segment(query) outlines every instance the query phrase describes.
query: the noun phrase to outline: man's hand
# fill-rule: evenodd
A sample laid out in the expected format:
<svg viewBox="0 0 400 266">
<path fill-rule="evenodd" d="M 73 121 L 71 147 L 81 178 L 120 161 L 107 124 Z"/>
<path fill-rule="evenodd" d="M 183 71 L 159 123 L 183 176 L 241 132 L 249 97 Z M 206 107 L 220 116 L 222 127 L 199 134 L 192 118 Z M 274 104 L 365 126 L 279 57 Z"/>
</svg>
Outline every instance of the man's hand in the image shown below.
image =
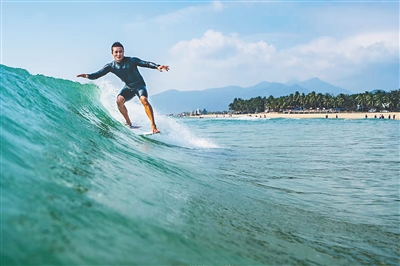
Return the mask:
<svg viewBox="0 0 400 266">
<path fill-rule="evenodd" d="M 167 71 L 169 71 L 169 66 L 168 66 L 161 65 L 156 68 L 158 69 L 161 73 L 163 69 Z"/>
<path fill-rule="evenodd" d="M 77 77 L 79 77 L 88 78 L 88 74 L 81 74 L 77 75 Z"/>
</svg>

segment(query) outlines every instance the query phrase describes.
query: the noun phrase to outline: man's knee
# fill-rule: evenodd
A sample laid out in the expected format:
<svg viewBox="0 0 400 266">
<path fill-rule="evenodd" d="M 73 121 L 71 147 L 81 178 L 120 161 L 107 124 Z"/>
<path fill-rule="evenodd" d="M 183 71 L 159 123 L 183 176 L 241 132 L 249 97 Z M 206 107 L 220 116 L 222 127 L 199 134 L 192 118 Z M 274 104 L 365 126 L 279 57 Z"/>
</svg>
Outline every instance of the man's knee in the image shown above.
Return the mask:
<svg viewBox="0 0 400 266">
<path fill-rule="evenodd" d="M 118 94 L 116 102 L 118 106 L 123 106 L 125 102 L 125 98 L 123 96 L 119 95 Z"/>
<path fill-rule="evenodd" d="M 141 95 L 140 100 L 142 104 L 142 105 L 147 106 L 145 105 L 150 105 L 147 99 L 147 97 L 143 96 L 142 97 Z"/>
</svg>

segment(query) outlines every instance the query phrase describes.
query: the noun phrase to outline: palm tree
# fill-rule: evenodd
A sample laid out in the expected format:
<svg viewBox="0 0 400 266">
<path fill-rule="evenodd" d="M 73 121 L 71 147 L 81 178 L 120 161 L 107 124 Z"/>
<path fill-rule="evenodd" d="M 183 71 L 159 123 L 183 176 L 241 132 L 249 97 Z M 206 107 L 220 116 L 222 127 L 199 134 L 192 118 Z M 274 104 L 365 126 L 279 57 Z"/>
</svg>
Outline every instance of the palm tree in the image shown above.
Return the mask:
<svg viewBox="0 0 400 266">
<path fill-rule="evenodd" d="M 373 108 L 375 104 L 374 98 L 372 94 L 366 92 L 365 100 L 367 105 L 369 109 Z"/>
<path fill-rule="evenodd" d="M 300 93 L 297 91 L 296 91 L 293 98 L 294 101 L 293 105 L 296 107 L 300 107 Z"/>
<path fill-rule="evenodd" d="M 265 104 L 268 109 L 275 109 L 276 107 L 276 102 L 275 98 L 271 95 L 266 99 L 266 104 Z"/>
<path fill-rule="evenodd" d="M 315 102 L 316 106 L 317 106 L 321 109 L 322 109 L 323 101 L 323 97 L 324 97 L 322 93 L 318 93 L 317 95 L 316 93 Z"/>
<path fill-rule="evenodd" d="M 342 108 L 344 107 L 343 105 L 345 102 L 345 95 L 342 93 L 340 94 L 336 97 L 335 105 L 337 106 L 334 106 L 338 108 Z"/>
<path fill-rule="evenodd" d="M 294 106 L 301 106 L 302 108 L 317 107 L 315 106 L 329 108 L 333 107 L 353 110 L 358 103 L 361 107 L 362 111 L 365 105 L 368 109 L 375 107 L 381 109 L 382 107 L 387 108 L 391 111 L 400 109 L 400 88 L 399 90 L 395 90 L 388 93 L 381 91 L 377 91 L 374 95 L 368 92 L 350 95 L 340 94 L 336 97 L 330 94 L 326 94 L 324 95 L 320 93 L 316 94 L 314 91 L 306 95 L 303 93 L 296 92 L 287 96 L 282 96 L 278 98 L 274 98 L 271 94 L 268 98 L 259 96 L 248 100 L 244 100 L 240 98 L 235 98 L 231 104 L 229 104 L 229 109 L 233 111 L 242 112 L 247 112 L 262 111 L 266 108 L 275 110 L 278 108 L 286 109 L 289 105 Z"/>
<path fill-rule="evenodd" d="M 393 90 L 395 91 L 390 91 L 390 93 L 388 95 L 388 102 L 390 105 L 390 110 L 393 111 L 395 109 L 399 109 L 400 105 L 400 90 Z"/>
<path fill-rule="evenodd" d="M 302 109 L 304 109 L 306 104 L 306 97 L 305 93 L 302 93 L 300 97 L 300 104 Z"/>
<path fill-rule="evenodd" d="M 323 104 L 326 109 L 328 109 L 332 107 L 333 106 L 332 99 L 333 101 L 333 96 L 331 94 L 327 93 L 326 93 L 323 98 Z"/>
<path fill-rule="evenodd" d="M 316 95 L 315 91 L 312 91 L 311 93 L 307 95 L 309 107 L 313 107 L 315 110 L 316 106 Z"/>
<path fill-rule="evenodd" d="M 379 108 L 377 109 L 382 109 L 384 102 L 384 93 L 380 90 L 376 92 L 373 96 L 373 98 L 375 103 L 375 107 Z"/>
<path fill-rule="evenodd" d="M 357 103 L 357 104 L 361 106 L 361 111 L 363 111 L 363 108 L 366 103 L 366 98 L 365 94 L 359 93 L 361 94 L 357 94 L 355 98 L 355 99 Z"/>
</svg>

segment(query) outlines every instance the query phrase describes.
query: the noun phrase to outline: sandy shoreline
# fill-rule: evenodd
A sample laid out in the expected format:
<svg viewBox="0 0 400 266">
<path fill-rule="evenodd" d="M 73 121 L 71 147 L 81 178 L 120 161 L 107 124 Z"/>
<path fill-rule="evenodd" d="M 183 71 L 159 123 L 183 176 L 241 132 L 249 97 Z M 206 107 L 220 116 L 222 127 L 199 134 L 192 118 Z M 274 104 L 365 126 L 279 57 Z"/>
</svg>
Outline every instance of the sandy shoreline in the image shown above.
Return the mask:
<svg viewBox="0 0 400 266">
<path fill-rule="evenodd" d="M 389 119 L 389 116 L 392 121 L 393 119 L 398 120 L 400 119 L 400 112 L 396 112 L 380 113 L 379 112 L 373 113 L 364 112 L 344 113 L 293 113 L 287 114 L 289 113 L 283 113 L 271 112 L 269 113 L 247 114 L 235 114 L 231 115 L 225 114 L 226 115 L 216 114 L 211 114 L 194 116 L 190 116 L 190 118 L 237 118 L 241 117 L 264 118 L 298 118 L 302 119 L 311 118 L 324 118 L 333 119 L 337 118 L 342 119 L 379 119 L 380 116 L 383 115 L 385 119 Z"/>
</svg>

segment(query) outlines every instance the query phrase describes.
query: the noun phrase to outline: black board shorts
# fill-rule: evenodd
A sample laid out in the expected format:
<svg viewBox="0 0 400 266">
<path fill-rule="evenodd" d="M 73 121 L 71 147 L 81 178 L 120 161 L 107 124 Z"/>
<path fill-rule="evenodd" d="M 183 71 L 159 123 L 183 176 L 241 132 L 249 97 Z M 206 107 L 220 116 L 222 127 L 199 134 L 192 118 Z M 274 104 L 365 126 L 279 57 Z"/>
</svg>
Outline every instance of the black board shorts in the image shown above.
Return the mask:
<svg viewBox="0 0 400 266">
<path fill-rule="evenodd" d="M 131 100 L 133 97 L 137 96 L 139 98 L 142 96 L 148 97 L 148 92 L 147 94 L 146 86 L 142 86 L 137 88 L 131 88 L 127 86 L 126 86 L 122 88 L 118 95 L 120 95 L 124 97 L 126 102 L 127 101 Z"/>
</svg>

